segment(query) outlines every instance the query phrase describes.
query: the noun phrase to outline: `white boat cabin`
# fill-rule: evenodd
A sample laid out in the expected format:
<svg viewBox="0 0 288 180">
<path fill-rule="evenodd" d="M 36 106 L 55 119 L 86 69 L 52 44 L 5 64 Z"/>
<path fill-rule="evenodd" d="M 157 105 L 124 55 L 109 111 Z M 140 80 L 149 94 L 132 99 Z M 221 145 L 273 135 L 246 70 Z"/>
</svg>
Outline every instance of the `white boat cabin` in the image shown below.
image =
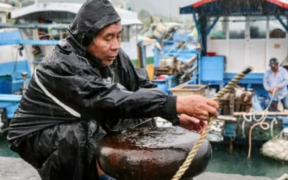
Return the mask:
<svg viewBox="0 0 288 180">
<path fill-rule="evenodd" d="M 201 36 L 201 44 L 204 53 L 209 52 L 226 58 L 226 67 L 225 72 L 233 74 L 238 73 L 248 66 L 253 66 L 253 73 L 263 74 L 268 67 L 268 63 L 271 58 L 275 57 L 281 62 L 286 59 L 288 52 L 288 39 L 287 35 L 288 29 L 287 23 L 288 7 L 288 0 L 239 0 L 235 1 L 227 0 L 213 0 L 209 1 L 203 0 L 192 0 L 192 4 L 180 8 L 180 14 L 193 14 L 193 19 L 197 22 L 196 25 L 198 31 Z"/>
<path fill-rule="evenodd" d="M 207 38 L 207 52 L 215 52 L 220 55 L 225 55 L 227 59 L 226 70 L 227 73 L 237 73 L 249 65 L 254 66 L 253 73 L 264 73 L 268 67 L 269 61 L 272 57 L 276 57 L 280 62 L 287 58 L 288 52 L 288 47 L 287 45 L 288 39 L 286 31 L 279 21 L 273 16 L 254 16 L 249 17 L 239 16 L 233 17 L 220 17 L 218 21 Z M 287 25 L 287 18 L 282 16 L 281 18 Z M 209 21 L 212 22 L 213 18 Z"/>
</svg>

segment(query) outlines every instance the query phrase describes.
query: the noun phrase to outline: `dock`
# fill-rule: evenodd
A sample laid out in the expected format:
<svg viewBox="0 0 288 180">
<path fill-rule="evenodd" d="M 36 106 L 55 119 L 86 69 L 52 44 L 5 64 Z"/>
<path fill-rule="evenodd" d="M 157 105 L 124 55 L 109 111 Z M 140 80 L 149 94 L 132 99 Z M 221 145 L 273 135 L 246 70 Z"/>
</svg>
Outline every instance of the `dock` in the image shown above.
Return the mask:
<svg viewBox="0 0 288 180">
<path fill-rule="evenodd" d="M 0 180 L 41 180 L 41 179 L 36 170 L 31 166 L 20 158 L 0 157 Z M 276 180 L 277 178 L 260 177 L 250 176 L 246 176 L 231 174 L 226 174 L 216 173 L 206 172 L 193 179 L 196 180 Z"/>
</svg>

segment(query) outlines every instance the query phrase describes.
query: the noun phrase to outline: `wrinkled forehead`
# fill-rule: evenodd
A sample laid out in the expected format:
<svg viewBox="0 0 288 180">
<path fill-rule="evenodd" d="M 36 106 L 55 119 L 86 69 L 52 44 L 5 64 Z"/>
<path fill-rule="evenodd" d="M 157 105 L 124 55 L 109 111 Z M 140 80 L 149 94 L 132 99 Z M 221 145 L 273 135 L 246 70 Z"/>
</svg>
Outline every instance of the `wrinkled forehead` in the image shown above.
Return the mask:
<svg viewBox="0 0 288 180">
<path fill-rule="evenodd" d="M 100 35 L 104 35 L 111 34 L 115 35 L 120 33 L 122 32 L 122 28 L 121 21 L 118 21 L 118 22 L 111 24 L 107 26 L 100 30 L 99 36 Z"/>
</svg>

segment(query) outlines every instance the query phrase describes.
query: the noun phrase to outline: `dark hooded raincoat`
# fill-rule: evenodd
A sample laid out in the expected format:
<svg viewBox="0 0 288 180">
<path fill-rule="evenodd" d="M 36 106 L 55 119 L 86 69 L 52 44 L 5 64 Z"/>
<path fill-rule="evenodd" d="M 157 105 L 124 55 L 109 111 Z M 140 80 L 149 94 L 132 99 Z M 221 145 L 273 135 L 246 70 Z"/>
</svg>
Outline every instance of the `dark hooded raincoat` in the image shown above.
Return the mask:
<svg viewBox="0 0 288 180">
<path fill-rule="evenodd" d="M 103 136 L 110 133 L 128 128 L 143 126 L 153 126 L 152 118 L 158 116 L 166 118 L 174 124 L 178 123 L 176 112 L 176 97 L 168 96 L 158 89 L 148 79 L 146 71 L 134 68 L 128 56 L 121 49 L 112 66 L 106 67 L 100 67 L 101 60 L 87 53 L 86 48 L 101 29 L 109 25 L 120 21 L 120 17 L 108 0 L 90 0 L 82 6 L 69 30 L 70 36 L 60 41 L 38 66 L 32 77 L 28 87 L 24 94 L 20 104 L 10 124 L 8 135 L 8 141 L 12 150 L 16 152 L 26 161 L 35 167 L 43 180 L 87 180 L 98 179 L 95 160 L 95 148 Z"/>
</svg>

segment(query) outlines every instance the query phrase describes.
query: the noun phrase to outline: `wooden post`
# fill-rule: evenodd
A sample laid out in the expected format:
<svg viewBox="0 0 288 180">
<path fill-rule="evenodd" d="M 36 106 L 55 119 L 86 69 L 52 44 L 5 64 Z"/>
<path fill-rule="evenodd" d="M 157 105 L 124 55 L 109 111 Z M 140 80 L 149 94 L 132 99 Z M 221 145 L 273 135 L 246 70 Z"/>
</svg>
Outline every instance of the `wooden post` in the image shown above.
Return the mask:
<svg viewBox="0 0 288 180">
<path fill-rule="evenodd" d="M 229 103 L 230 109 L 230 115 L 233 115 L 234 113 L 235 99 L 235 89 L 233 89 L 235 88 L 231 89 L 231 92 L 229 97 L 230 99 Z"/>
<path fill-rule="evenodd" d="M 137 67 L 140 68 L 143 66 L 142 61 L 142 49 L 140 44 L 138 42 L 137 44 Z"/>
<path fill-rule="evenodd" d="M 232 122 L 236 122 L 237 120 L 237 118 L 229 116 L 223 116 L 219 115 L 215 120 L 227 121 Z"/>
</svg>

